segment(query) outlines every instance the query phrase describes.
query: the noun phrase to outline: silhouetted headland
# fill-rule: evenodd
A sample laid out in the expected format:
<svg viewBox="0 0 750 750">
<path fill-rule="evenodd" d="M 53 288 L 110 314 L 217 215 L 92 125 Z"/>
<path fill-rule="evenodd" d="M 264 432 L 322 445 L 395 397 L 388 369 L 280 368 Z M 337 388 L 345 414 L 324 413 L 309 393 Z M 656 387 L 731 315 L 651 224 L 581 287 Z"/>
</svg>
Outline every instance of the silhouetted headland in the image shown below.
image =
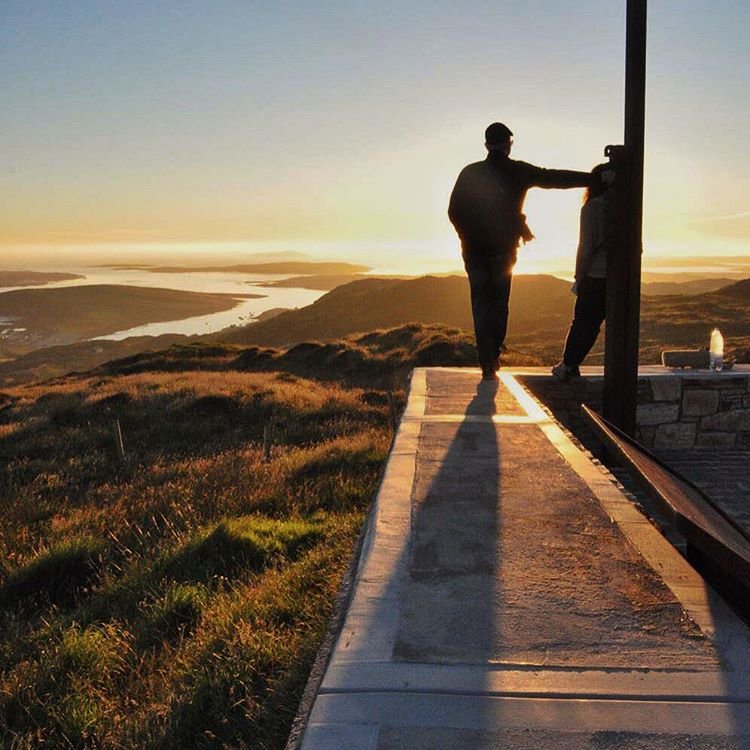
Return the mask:
<svg viewBox="0 0 750 750">
<path fill-rule="evenodd" d="M 63 281 L 77 280 L 87 278 L 80 274 L 61 272 L 44 272 L 0 270 L 0 287 L 17 287 L 34 286 Z"/>
<path fill-rule="evenodd" d="M 143 270 L 154 273 L 226 273 L 245 274 L 249 273 L 270 274 L 353 274 L 364 273 L 371 270 L 369 266 L 358 264 L 342 262 L 323 262 L 287 261 L 285 262 L 271 262 L 242 264 L 223 266 L 133 266 L 114 265 L 109 267 L 118 270 Z"/>
</svg>

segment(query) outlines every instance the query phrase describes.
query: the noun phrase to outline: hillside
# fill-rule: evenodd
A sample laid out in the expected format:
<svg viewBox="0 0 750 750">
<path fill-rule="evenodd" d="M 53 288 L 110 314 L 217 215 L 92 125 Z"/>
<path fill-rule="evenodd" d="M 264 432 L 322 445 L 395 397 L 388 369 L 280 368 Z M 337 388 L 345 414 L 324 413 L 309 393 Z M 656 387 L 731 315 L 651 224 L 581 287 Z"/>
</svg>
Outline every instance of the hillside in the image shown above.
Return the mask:
<svg viewBox="0 0 750 750">
<path fill-rule="evenodd" d="M 415 279 L 363 279 L 336 288 L 307 307 L 279 314 L 271 320 L 226 330 L 212 335 L 214 340 L 232 343 L 286 346 L 309 340 L 329 340 L 356 333 L 395 326 L 414 321 L 429 324 L 441 324 L 471 331 L 473 327 L 471 318 L 468 283 L 465 277 L 454 276 L 442 277 L 425 276 Z M 518 347 L 524 335 L 548 330 L 557 331 L 570 315 L 574 299 L 566 282 L 551 276 L 541 275 L 521 275 L 514 278 L 511 300 L 511 318 L 508 342 Z"/>
<path fill-rule="evenodd" d="M 317 274 L 319 275 L 301 276 L 295 276 L 273 281 L 262 281 L 252 282 L 259 286 L 273 288 L 300 288 L 324 291 L 329 291 L 339 286 L 353 282 L 363 278 L 363 274 Z"/>
<path fill-rule="evenodd" d="M 436 325 L 411 323 L 399 327 L 354 335 L 326 343 L 302 342 L 287 349 L 229 344 L 209 344 L 204 341 L 176 344 L 165 350 L 144 352 L 103 364 L 93 372 L 105 375 L 121 375 L 160 371 L 173 372 L 196 370 L 234 370 L 260 372 L 284 372 L 315 380 L 340 382 L 351 385 L 387 388 L 404 385 L 412 369 L 417 366 L 476 366 L 476 351 L 472 335 L 459 329 Z M 500 358 L 504 366 L 531 366 L 541 364 L 537 358 L 509 348 Z"/>
<path fill-rule="evenodd" d="M 360 273 L 358 274 L 321 274 L 315 275 L 295 276 L 273 281 L 261 281 L 253 282 L 258 286 L 272 288 L 301 288 L 318 290 L 323 291 L 330 291 L 337 287 L 359 280 L 367 278 L 410 278 L 406 276 L 395 276 L 391 275 L 385 276 L 369 277 Z"/>
<path fill-rule="evenodd" d="M 711 328 L 719 327 L 725 338 L 725 354 L 742 362 L 750 361 L 750 278 L 724 287 L 720 290 L 699 295 L 672 297 L 650 297 L 642 300 L 641 333 L 641 357 L 643 361 L 659 361 L 661 350 L 665 348 L 699 348 L 708 347 Z"/>
<path fill-rule="evenodd" d="M 312 341 L 334 341 L 359 332 L 365 333 L 415 322 L 445 326 L 463 331 L 466 335 L 472 330 L 467 283 L 464 278 L 451 276 L 445 278 L 425 277 L 403 281 L 398 279 L 366 279 L 334 289 L 312 305 L 296 310 L 279 312 L 264 320 L 247 326 L 230 328 L 217 334 L 188 337 L 173 335 L 155 337 L 132 337 L 120 342 L 104 341 L 84 341 L 64 346 L 47 347 L 0 363 L 0 385 L 9 385 L 58 376 L 74 370 L 88 370 L 108 361 L 141 353 L 158 351 L 176 343 L 186 344 L 203 342 L 267 346 L 281 348 Z M 566 283 L 549 276 L 519 276 L 514 282 L 514 290 L 511 300 L 511 334 L 508 345 L 522 353 L 525 362 L 538 362 L 530 343 L 547 340 L 556 341 L 565 325 L 573 300 Z M 528 331 L 542 330 L 532 338 L 514 337 L 514 333 L 522 325 Z M 538 311 L 532 301 L 542 298 Z M 473 364 L 473 360 L 461 360 L 467 364 Z"/>
<path fill-rule="evenodd" d="M 691 295 L 704 293 L 718 290 L 734 283 L 736 279 L 725 277 L 710 277 L 694 279 L 685 281 L 659 281 L 643 282 L 641 289 L 642 295 L 652 296 L 671 295 Z"/>
<path fill-rule="evenodd" d="M 734 283 L 736 279 L 725 277 L 712 277 L 681 281 L 643 282 L 641 289 L 642 294 L 650 296 L 661 295 L 681 295 L 698 294 L 717 290 Z M 279 280 L 254 282 L 258 286 L 273 288 L 302 288 L 329 291 L 337 287 L 365 278 L 374 278 L 359 274 L 294 276 Z M 394 275 L 378 275 L 377 278 L 401 279 L 405 280 L 414 277 Z M 455 274 L 440 274 L 437 276 L 450 276 Z"/>
<path fill-rule="evenodd" d="M 750 305 L 750 278 L 738 281 L 727 286 L 722 287 L 720 292 L 715 296 L 728 297 Z"/>
<path fill-rule="evenodd" d="M 129 337 L 120 341 L 103 339 L 42 348 L 6 361 L 0 361 L 0 386 L 9 386 L 61 376 L 71 372 L 89 370 L 107 361 L 133 355 L 141 352 L 162 350 L 174 344 L 189 342 L 188 336 L 166 334 L 158 337 L 149 336 Z"/>
<path fill-rule="evenodd" d="M 44 349 L 0 364 L 0 388 L 57 377 L 73 371 L 84 372 L 99 367 L 99 371 L 120 373 L 159 370 L 172 371 L 195 368 L 198 361 L 202 369 L 229 367 L 234 361 L 237 369 L 263 371 L 282 371 L 329 380 L 343 379 L 364 385 L 404 378 L 412 367 L 418 365 L 476 365 L 474 341 L 469 332 L 438 325 L 408 324 L 397 329 L 375 331 L 325 343 L 304 342 L 287 349 L 215 343 L 202 336 L 163 335 L 158 337 L 132 337 L 119 341 L 100 340 Z M 505 364 L 532 365 L 542 363 L 537 357 L 511 349 L 502 356 Z"/>
</svg>

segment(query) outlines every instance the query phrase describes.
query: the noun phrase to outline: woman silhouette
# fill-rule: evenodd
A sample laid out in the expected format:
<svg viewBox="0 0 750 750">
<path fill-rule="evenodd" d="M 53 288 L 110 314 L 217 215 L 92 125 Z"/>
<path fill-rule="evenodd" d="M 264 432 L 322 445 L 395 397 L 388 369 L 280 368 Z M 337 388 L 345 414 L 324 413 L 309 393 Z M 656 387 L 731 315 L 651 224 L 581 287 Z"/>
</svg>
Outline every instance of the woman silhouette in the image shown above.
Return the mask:
<svg viewBox="0 0 750 750">
<path fill-rule="evenodd" d="M 562 360 L 552 368 L 552 374 L 563 382 L 580 376 L 579 366 L 593 347 L 606 314 L 606 297 L 607 253 L 612 240 L 610 224 L 607 215 L 608 211 L 607 192 L 614 176 L 611 164 L 599 164 L 592 170 L 593 180 L 585 194 L 580 216 L 580 233 L 576 261 L 574 291 L 577 297 L 573 318 L 566 339 Z"/>
</svg>

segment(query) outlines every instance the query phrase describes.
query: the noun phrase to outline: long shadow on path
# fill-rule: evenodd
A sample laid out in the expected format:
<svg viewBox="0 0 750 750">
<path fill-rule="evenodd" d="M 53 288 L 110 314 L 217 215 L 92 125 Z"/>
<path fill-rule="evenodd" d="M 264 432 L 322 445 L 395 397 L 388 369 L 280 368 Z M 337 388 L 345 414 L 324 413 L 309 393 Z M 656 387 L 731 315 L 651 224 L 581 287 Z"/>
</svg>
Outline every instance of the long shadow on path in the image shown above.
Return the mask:
<svg viewBox="0 0 750 750">
<path fill-rule="evenodd" d="M 400 622 L 393 658 L 404 661 L 438 663 L 483 663 L 490 659 L 498 623 L 494 603 L 497 572 L 501 562 L 498 558 L 500 478 L 500 454 L 496 425 L 492 422 L 499 383 L 482 382 L 465 411 L 466 417 L 485 417 L 482 421 L 465 420 L 457 423 L 425 422 L 422 431 L 412 507 L 412 547 Z"/>
</svg>

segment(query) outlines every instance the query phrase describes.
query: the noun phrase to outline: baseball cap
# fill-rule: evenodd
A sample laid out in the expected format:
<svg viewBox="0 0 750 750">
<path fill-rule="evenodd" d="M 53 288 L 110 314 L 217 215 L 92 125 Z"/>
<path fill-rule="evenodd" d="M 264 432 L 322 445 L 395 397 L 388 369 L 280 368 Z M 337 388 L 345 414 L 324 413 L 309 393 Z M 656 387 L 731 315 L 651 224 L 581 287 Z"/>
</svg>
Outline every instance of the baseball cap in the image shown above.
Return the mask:
<svg viewBox="0 0 750 750">
<path fill-rule="evenodd" d="M 506 144 L 513 134 L 512 131 L 504 124 L 499 122 L 494 122 L 487 127 L 485 131 L 485 143 L 489 146 Z"/>
</svg>

